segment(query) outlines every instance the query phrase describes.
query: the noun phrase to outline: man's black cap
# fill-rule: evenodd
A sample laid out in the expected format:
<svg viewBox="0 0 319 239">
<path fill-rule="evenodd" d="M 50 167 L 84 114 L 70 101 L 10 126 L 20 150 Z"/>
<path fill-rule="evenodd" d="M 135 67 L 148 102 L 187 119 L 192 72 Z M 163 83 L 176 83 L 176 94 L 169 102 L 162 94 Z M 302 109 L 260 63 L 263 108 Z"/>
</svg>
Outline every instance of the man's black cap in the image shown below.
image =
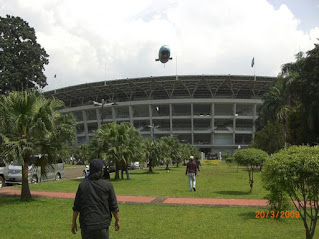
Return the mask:
<svg viewBox="0 0 319 239">
<path fill-rule="evenodd" d="M 105 165 L 104 166 L 104 161 L 101 159 L 93 159 L 90 163 L 90 174 L 94 174 L 93 173 L 102 171 L 102 169 L 103 169 Z"/>
</svg>

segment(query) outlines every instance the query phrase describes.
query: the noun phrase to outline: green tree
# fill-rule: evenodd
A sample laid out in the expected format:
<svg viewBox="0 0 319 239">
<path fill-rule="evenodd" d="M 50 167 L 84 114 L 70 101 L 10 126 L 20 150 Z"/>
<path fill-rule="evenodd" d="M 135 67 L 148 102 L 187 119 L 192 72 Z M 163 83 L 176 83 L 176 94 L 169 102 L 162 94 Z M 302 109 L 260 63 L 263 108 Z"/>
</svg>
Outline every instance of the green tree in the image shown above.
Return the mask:
<svg viewBox="0 0 319 239">
<path fill-rule="evenodd" d="M 236 162 L 240 165 L 246 166 L 248 173 L 249 178 L 250 192 L 251 192 L 253 187 L 254 179 L 253 172 L 254 174 L 254 169 L 259 166 L 268 158 L 268 154 L 262 150 L 253 148 L 249 148 L 245 149 L 239 150 L 237 152 L 233 154 L 233 157 Z"/>
<path fill-rule="evenodd" d="M 157 165 L 160 159 L 162 158 L 161 153 L 162 153 L 161 150 L 160 143 L 159 141 L 153 142 L 152 140 L 148 139 L 147 138 L 144 142 L 145 155 L 145 159 L 148 163 L 149 171 L 149 173 L 153 173 L 153 167 Z"/>
<path fill-rule="evenodd" d="M 47 163 L 53 163 L 60 156 L 66 141 L 70 142 L 74 139 L 75 135 L 74 129 L 75 121 L 70 115 L 63 115 L 56 111 L 64 105 L 62 101 L 54 99 L 47 99 L 41 94 L 34 90 L 19 92 L 12 92 L 7 96 L 0 97 L 0 132 L 5 140 L 5 149 L 1 153 L 7 158 L 14 158 L 22 161 L 22 177 L 21 200 L 26 201 L 31 200 L 31 195 L 28 182 L 28 167 L 30 162 L 34 155 L 40 154 L 45 155 L 36 163 L 43 169 Z"/>
<path fill-rule="evenodd" d="M 307 52 L 306 56 L 301 52 L 296 55 L 296 62 L 290 63 L 285 64 L 282 68 L 281 76 L 285 79 L 287 91 L 291 96 L 295 105 L 301 103 L 302 107 L 300 108 L 304 111 L 301 115 L 303 116 L 303 131 L 304 141 L 300 143 L 308 144 L 312 145 L 318 143 L 319 139 L 319 84 L 318 80 L 319 72 L 319 45 L 315 44 L 315 48 Z"/>
<path fill-rule="evenodd" d="M 177 167 L 181 160 L 180 153 L 180 144 L 178 139 L 174 137 L 169 136 L 165 136 L 160 139 L 160 142 L 162 142 L 162 147 L 164 147 L 163 152 L 165 152 L 164 159 L 166 166 L 166 170 L 170 169 L 169 168 L 169 164 L 173 161 L 177 163 Z"/>
<path fill-rule="evenodd" d="M 30 27 L 28 23 L 19 17 L 15 17 L 7 15 L 6 17 L 0 17 L 0 94 L 7 94 L 11 91 L 19 91 L 38 87 L 42 88 L 47 85 L 46 78 L 43 72 L 44 70 L 44 65 L 48 65 L 48 55 L 44 49 L 40 45 L 37 41 L 34 28 Z"/>
<path fill-rule="evenodd" d="M 280 151 L 267 160 L 262 173 L 262 177 L 265 187 L 268 188 L 273 185 L 277 185 L 277 190 L 281 191 L 289 195 L 291 201 L 300 214 L 304 225 L 307 239 L 313 239 L 319 212 L 319 146 L 312 147 L 308 146 L 293 146 L 288 149 Z"/>
<path fill-rule="evenodd" d="M 251 145 L 252 147 L 261 149 L 262 150 L 268 153 L 269 155 L 274 153 L 284 148 L 284 144 L 283 129 L 279 122 L 277 121 L 268 121 L 266 126 L 261 130 L 256 133 L 255 140 Z"/>
<path fill-rule="evenodd" d="M 291 97 L 288 93 L 286 89 L 285 78 L 279 77 L 278 79 L 268 92 L 263 95 L 263 103 L 259 111 L 259 118 L 256 125 L 267 126 L 268 121 L 273 122 L 277 121 L 282 125 L 282 129 L 284 140 L 284 147 L 287 148 L 287 138 L 288 124 L 289 114 L 294 110 L 290 103 L 291 101 Z"/>
<path fill-rule="evenodd" d="M 83 162 L 88 161 L 90 156 L 89 151 L 89 145 L 85 144 L 81 145 L 80 145 L 74 148 L 72 152 L 73 156 L 76 161 L 81 161 Z"/>
<path fill-rule="evenodd" d="M 141 136 L 139 132 L 132 126 L 128 123 L 124 123 L 118 124 L 114 122 L 109 124 L 103 125 L 100 126 L 93 138 L 90 146 L 91 150 L 95 150 L 93 146 L 98 146 L 97 150 L 100 157 L 103 152 L 106 156 L 106 159 L 115 162 L 115 179 L 119 179 L 119 175 L 120 163 L 123 159 L 126 163 L 134 161 L 140 161 L 143 156 L 143 141 Z"/>
</svg>

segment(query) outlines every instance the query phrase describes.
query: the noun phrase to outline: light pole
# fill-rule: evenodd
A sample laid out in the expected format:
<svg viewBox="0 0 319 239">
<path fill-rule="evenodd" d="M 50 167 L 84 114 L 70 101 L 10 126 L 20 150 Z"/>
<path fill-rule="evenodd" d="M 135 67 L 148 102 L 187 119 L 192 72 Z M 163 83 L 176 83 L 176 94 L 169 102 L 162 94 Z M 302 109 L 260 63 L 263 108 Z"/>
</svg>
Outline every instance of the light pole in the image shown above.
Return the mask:
<svg viewBox="0 0 319 239">
<path fill-rule="evenodd" d="M 103 99 L 102 98 L 101 103 L 99 102 L 93 101 L 94 106 L 101 106 L 101 120 L 100 118 L 101 124 L 103 124 L 103 113 L 104 105 L 109 106 L 113 105 L 117 105 L 117 103 L 115 102 L 108 102 Z"/>
<path fill-rule="evenodd" d="M 159 127 L 159 125 L 155 125 L 153 124 L 151 125 L 147 125 L 147 127 L 151 128 L 151 133 L 152 141 L 154 144 L 154 129 Z"/>
</svg>

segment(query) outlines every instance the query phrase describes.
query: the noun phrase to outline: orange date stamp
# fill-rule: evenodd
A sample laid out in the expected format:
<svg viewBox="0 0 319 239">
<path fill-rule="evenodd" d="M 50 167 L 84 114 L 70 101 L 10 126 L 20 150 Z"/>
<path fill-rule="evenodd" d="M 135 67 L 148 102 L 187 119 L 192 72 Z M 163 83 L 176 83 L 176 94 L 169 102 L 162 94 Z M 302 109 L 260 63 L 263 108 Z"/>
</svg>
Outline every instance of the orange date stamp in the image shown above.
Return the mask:
<svg viewBox="0 0 319 239">
<path fill-rule="evenodd" d="M 276 218 L 286 219 L 289 218 L 299 218 L 300 216 L 300 212 L 298 211 L 255 211 L 255 217 L 256 219 L 271 218 L 271 219 Z"/>
</svg>

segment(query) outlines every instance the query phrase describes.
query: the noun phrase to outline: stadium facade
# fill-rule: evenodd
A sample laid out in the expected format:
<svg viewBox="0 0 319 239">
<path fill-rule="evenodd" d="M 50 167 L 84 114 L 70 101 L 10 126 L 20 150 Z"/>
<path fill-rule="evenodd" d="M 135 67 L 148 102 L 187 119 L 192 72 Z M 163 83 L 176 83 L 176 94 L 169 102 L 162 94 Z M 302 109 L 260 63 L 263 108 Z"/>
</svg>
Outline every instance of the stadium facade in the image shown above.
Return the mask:
<svg viewBox="0 0 319 239">
<path fill-rule="evenodd" d="M 218 75 L 187 75 L 183 76 L 166 76 L 116 80 L 82 84 L 45 92 L 46 97 L 53 96 L 64 101 L 66 108 L 60 112 L 73 114 L 77 122 L 77 144 L 88 143 L 98 128 L 102 123 L 117 122 L 128 122 L 141 132 L 142 136 L 157 139 L 163 136 L 175 136 L 182 142 L 197 146 L 203 153 L 234 153 L 237 149 L 246 147 L 255 138 L 255 122 L 258 117 L 258 108 L 262 103 L 262 95 L 268 90 L 275 78 L 273 77 Z"/>
</svg>

